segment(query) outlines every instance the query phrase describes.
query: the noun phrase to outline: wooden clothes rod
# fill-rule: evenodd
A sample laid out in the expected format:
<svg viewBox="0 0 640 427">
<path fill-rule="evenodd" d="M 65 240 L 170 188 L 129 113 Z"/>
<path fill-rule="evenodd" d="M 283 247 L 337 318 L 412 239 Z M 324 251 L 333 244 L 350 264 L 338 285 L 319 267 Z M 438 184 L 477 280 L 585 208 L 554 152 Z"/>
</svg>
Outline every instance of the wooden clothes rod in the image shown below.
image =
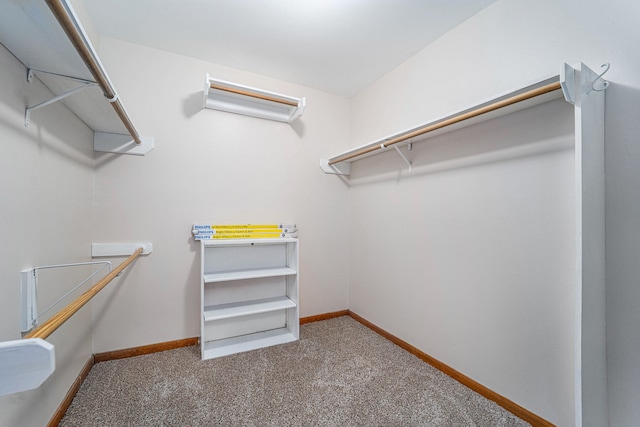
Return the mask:
<svg viewBox="0 0 640 427">
<path fill-rule="evenodd" d="M 129 133 L 133 138 L 136 144 L 141 144 L 142 140 L 125 110 L 107 76 L 89 43 L 68 8 L 64 0 L 46 0 L 46 2 L 82 59 L 107 98 Z"/>
<path fill-rule="evenodd" d="M 430 132 L 470 119 L 532 98 L 561 89 L 560 81 L 558 81 L 514 96 L 464 113 L 417 129 L 409 133 L 402 135 L 372 146 L 366 147 L 352 153 L 343 155 L 329 161 L 328 164 L 331 165 L 352 159 L 359 156 L 373 152 Z"/>
<path fill-rule="evenodd" d="M 262 94 L 258 94 L 253 92 L 246 91 L 239 89 L 231 88 L 211 83 L 210 86 L 211 89 L 219 90 L 242 95 L 260 99 L 292 106 L 297 107 L 299 103 L 292 101 L 286 100 Z"/>
<path fill-rule="evenodd" d="M 22 338 L 38 338 L 45 339 L 54 332 L 99 292 L 118 275 L 144 251 L 141 246 L 130 256 L 96 284 L 41 325 Z"/>
</svg>

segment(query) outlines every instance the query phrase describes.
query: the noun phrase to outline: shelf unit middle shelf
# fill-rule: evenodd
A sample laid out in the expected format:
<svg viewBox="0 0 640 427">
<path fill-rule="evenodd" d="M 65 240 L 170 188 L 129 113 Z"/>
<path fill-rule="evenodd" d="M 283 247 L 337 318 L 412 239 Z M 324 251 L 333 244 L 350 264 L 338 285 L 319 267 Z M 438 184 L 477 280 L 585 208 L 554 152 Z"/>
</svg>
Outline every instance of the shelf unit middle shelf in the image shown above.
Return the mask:
<svg viewBox="0 0 640 427">
<path fill-rule="evenodd" d="M 277 267 L 273 268 L 246 269 L 242 270 L 210 273 L 204 274 L 203 278 L 205 283 L 210 283 L 223 282 L 237 280 L 255 279 L 262 278 L 294 275 L 297 273 L 294 269 L 287 267 Z"/>
<path fill-rule="evenodd" d="M 204 307 L 204 320 L 207 321 L 219 320 L 274 311 L 287 309 L 296 307 L 296 303 L 286 296 L 267 298 L 247 302 L 231 303 L 208 306 Z"/>
</svg>

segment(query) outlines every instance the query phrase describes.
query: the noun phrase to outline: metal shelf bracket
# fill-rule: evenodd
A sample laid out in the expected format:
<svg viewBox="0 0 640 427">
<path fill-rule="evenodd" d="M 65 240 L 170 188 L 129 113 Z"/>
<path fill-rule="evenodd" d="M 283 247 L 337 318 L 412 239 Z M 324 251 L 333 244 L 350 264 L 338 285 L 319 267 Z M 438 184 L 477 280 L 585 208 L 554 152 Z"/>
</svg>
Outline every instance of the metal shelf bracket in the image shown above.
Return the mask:
<svg viewBox="0 0 640 427">
<path fill-rule="evenodd" d="M 62 100 L 83 90 L 90 87 L 99 85 L 96 82 L 79 78 L 33 69 L 29 69 L 27 75 L 27 81 L 31 82 L 36 72 L 55 76 L 79 82 L 82 85 L 75 88 L 36 105 L 25 108 L 25 126 L 29 126 L 30 120 L 31 112 L 47 106 Z"/>
<path fill-rule="evenodd" d="M 408 166 L 409 169 L 408 169 L 410 173 L 412 170 L 412 164 L 402 152 L 398 146 L 396 145 L 392 146 L 394 147 L 397 153 Z"/>
</svg>

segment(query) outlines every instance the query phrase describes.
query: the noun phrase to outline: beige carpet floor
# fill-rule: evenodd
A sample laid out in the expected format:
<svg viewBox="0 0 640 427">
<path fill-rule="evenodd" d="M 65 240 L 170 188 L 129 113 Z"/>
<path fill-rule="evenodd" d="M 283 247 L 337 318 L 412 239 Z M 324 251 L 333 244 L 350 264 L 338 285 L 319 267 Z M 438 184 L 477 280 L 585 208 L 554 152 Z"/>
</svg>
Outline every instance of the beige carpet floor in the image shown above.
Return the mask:
<svg viewBox="0 0 640 427">
<path fill-rule="evenodd" d="M 437 370 L 347 316 L 302 325 L 300 341 L 211 360 L 202 361 L 197 346 L 95 364 L 59 426 L 194 426 L 239 425 L 372 426 L 376 425 L 467 426 L 524 426 L 528 424 Z"/>
</svg>

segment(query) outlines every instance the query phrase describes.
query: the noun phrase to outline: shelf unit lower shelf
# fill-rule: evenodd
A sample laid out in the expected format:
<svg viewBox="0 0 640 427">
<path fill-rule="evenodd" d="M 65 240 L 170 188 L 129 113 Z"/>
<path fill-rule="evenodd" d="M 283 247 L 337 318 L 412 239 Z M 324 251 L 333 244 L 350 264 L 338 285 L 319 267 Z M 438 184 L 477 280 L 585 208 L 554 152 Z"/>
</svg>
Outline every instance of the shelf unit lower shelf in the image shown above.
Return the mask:
<svg viewBox="0 0 640 427">
<path fill-rule="evenodd" d="M 203 342 L 203 359 L 207 359 L 220 357 L 270 346 L 292 342 L 298 339 L 288 328 L 280 328 L 272 330 L 265 331 L 213 341 Z"/>
</svg>

